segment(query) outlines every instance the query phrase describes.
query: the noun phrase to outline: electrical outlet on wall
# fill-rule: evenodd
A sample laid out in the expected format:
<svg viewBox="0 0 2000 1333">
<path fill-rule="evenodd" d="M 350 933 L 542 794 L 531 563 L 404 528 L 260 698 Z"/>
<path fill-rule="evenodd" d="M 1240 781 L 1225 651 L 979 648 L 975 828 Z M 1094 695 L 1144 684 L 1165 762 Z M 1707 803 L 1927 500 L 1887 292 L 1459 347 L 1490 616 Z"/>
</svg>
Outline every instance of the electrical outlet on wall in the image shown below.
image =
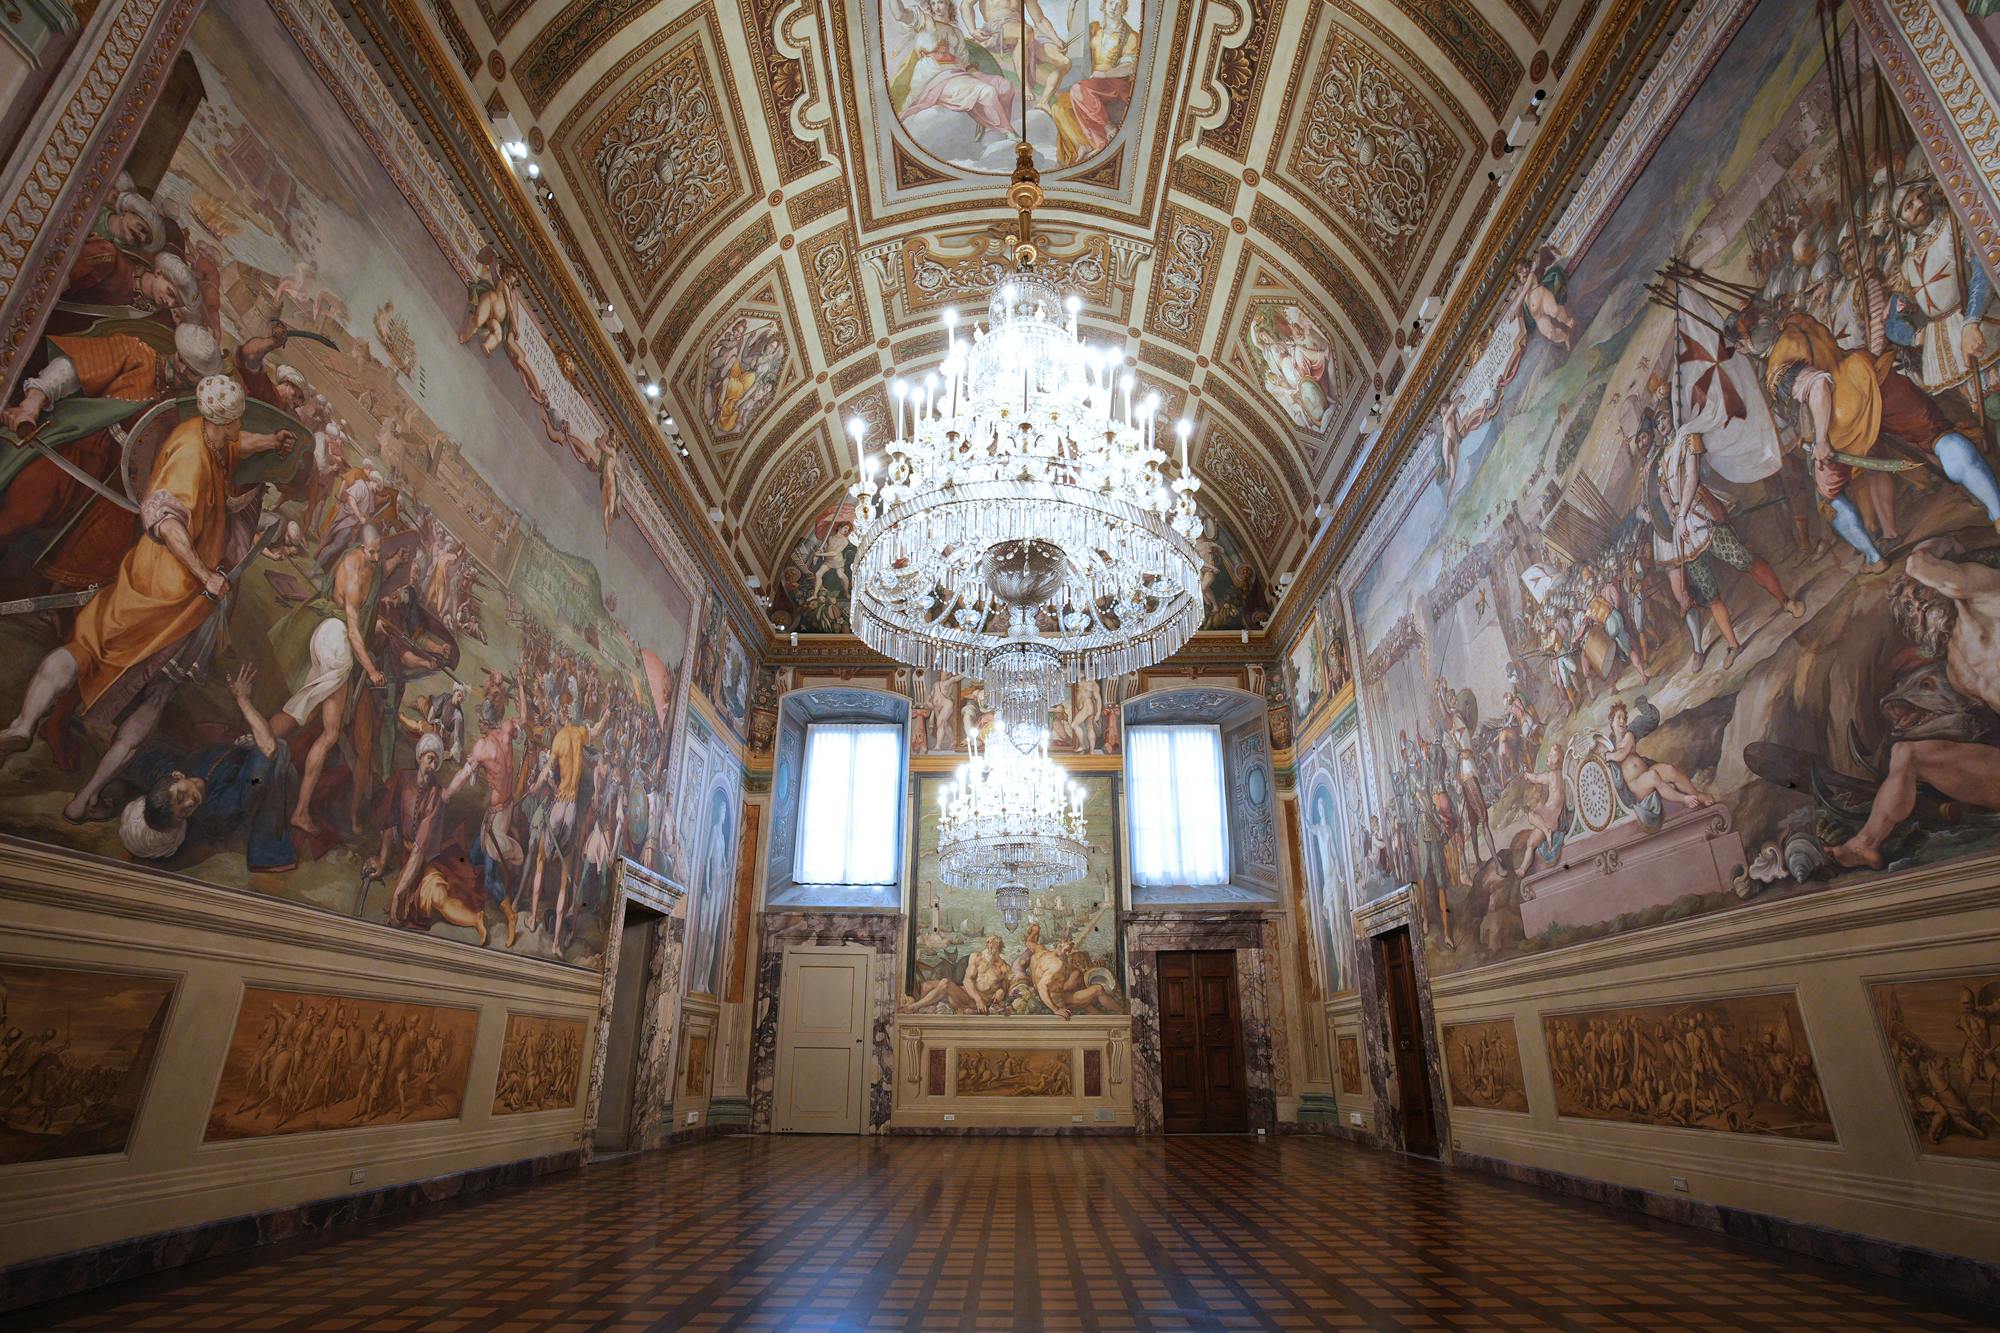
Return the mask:
<svg viewBox="0 0 2000 1333">
<path fill-rule="evenodd" d="M 1678 1192 L 1688 1192 L 1690 1187 L 1687 1178 L 1680 1176 L 1675 1176 L 1671 1178 L 1672 1189 Z"/>
<path fill-rule="evenodd" d="M 956 1117 L 954 1113 L 944 1113 L 942 1118 L 945 1123 L 954 1122 Z"/>
<path fill-rule="evenodd" d="M 1350 1124 L 1357 1127 L 1363 1125 L 1363 1116 L 1361 1112 L 1357 1111 L 1349 1111 Z"/>
<path fill-rule="evenodd" d="M 350 1186 L 357 1186 L 364 1185 L 367 1180 L 368 1172 L 366 1167 L 355 1167 L 350 1170 L 349 1181 Z"/>
<path fill-rule="evenodd" d="M 1070 1120 L 1074 1123 L 1081 1123 L 1084 1118 L 1081 1114 L 1073 1114 Z"/>
</svg>

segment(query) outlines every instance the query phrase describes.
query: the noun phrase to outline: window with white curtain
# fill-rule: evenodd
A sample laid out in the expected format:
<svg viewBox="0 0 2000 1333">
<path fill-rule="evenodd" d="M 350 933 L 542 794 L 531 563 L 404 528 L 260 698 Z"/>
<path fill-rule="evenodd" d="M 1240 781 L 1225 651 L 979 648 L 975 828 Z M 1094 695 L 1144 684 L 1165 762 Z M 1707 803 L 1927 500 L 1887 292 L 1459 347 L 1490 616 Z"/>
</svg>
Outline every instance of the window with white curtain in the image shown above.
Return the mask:
<svg viewBox="0 0 2000 1333">
<path fill-rule="evenodd" d="M 884 724 L 814 723 L 807 727 L 802 795 L 794 877 L 801 884 L 894 885 L 900 836 L 902 728 Z"/>
<path fill-rule="evenodd" d="M 1212 725 L 1149 725 L 1131 727 L 1125 732 L 1134 883 L 1147 886 L 1202 886 L 1228 883 L 1229 873 L 1222 750 L 1219 727 Z"/>
</svg>

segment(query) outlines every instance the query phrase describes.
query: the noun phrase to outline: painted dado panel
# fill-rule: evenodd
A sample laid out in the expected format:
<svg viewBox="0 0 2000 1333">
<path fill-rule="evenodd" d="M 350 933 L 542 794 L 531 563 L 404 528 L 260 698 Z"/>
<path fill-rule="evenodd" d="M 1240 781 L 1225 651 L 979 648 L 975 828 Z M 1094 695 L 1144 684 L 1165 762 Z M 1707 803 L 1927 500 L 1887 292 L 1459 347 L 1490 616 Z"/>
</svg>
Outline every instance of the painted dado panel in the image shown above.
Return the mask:
<svg viewBox="0 0 2000 1333">
<path fill-rule="evenodd" d="M 583 1070 L 591 1063 L 599 977 L 453 941 L 395 933 L 350 918 L 126 867 L 89 865 L 23 844 L 0 845 L 0 975 L 8 1026 L 23 1034 L 7 1051 L 8 1073 L 23 1071 L 0 1116 L 0 1265 L 492 1165 L 563 1157 L 577 1150 L 585 1123 Z"/>
<path fill-rule="evenodd" d="M 1900 882 L 1864 881 L 1753 914 L 1723 914 L 1685 927 L 1596 941 L 1559 954 L 1432 978 L 1433 995 L 1451 1100 L 1451 1142 L 1458 1153 L 1670 1195 L 1739 1208 L 1991 1261 L 2000 1257 L 2000 1067 L 1992 1056 L 2000 1036 L 2000 907 L 1987 887 L 1999 867 L 1989 858 L 1966 874 L 1940 868 Z M 1491 1033 L 1517 1035 L 1518 1085 L 1511 1085 L 1506 1045 Z"/>
<path fill-rule="evenodd" d="M 894 1099 L 889 1132 L 998 1128 L 1060 1132 L 1082 1128 L 1131 1130 L 1133 1125 L 1132 1020 L 1124 1016 L 1077 1016 L 1073 1018 L 922 1015 L 905 1013 L 896 1017 Z"/>
</svg>

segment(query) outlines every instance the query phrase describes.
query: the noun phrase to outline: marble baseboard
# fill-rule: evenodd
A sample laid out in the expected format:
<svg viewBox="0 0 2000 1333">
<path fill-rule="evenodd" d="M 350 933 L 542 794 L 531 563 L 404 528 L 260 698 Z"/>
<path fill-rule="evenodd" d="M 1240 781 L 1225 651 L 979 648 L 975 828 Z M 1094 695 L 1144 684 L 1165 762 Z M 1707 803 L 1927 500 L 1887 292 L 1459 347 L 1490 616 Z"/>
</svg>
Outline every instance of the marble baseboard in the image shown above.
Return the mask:
<svg viewBox="0 0 2000 1333">
<path fill-rule="evenodd" d="M 1309 1135 L 1341 1138 L 1362 1147 L 1381 1150 L 1382 1145 L 1373 1134 L 1362 1128 L 1327 1120 L 1303 1118 L 1295 1122 L 1281 1122 L 1277 1128 L 1280 1135 Z"/>
<path fill-rule="evenodd" d="M 1132 1137 L 1137 1135 L 1137 1127 L 1129 1125 L 971 1126 L 899 1126 L 891 1124 L 878 1131 L 890 1136 L 941 1137 Z"/>
<path fill-rule="evenodd" d="M 112 1283 L 149 1276 L 169 1269 L 270 1244 L 298 1240 L 350 1225 L 474 1196 L 514 1189 L 556 1173 L 576 1170 L 584 1161 L 581 1148 L 238 1216 L 30 1261 L 0 1271 L 0 1313 L 68 1296 Z"/>
<path fill-rule="evenodd" d="M 1813 1260 L 1911 1284 L 1993 1308 L 2000 1308 L 2000 1265 L 1745 1209 L 1631 1187 L 1476 1154 L 1454 1152 L 1449 1159 L 1454 1166 L 1541 1188 L 1569 1197 L 1798 1254 Z"/>
<path fill-rule="evenodd" d="M 715 1098 L 710 1101 L 707 1116 L 708 1125 L 748 1133 L 752 1120 L 751 1104 L 747 1098 Z"/>
<path fill-rule="evenodd" d="M 676 1130 L 667 1136 L 665 1147 L 676 1149 L 717 1138 L 747 1133 L 747 1125 L 719 1124 L 711 1120 L 694 1127 Z"/>
</svg>

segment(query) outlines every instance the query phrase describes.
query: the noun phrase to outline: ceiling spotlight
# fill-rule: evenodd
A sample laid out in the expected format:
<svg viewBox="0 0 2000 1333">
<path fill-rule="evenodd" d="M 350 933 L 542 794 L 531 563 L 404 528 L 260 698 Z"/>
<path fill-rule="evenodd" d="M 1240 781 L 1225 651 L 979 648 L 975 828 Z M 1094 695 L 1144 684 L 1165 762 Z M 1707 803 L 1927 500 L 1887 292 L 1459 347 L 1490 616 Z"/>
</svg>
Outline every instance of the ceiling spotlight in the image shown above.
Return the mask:
<svg viewBox="0 0 2000 1333">
<path fill-rule="evenodd" d="M 527 175 L 531 178 L 538 178 L 540 175 L 540 168 L 538 164 L 532 161 L 527 163 L 525 170 Z"/>
<path fill-rule="evenodd" d="M 669 412 L 664 420 L 666 426 L 671 429 L 675 427 L 674 417 Z"/>
<path fill-rule="evenodd" d="M 790 632 L 789 640 L 792 647 L 798 647 L 798 634 L 796 630 Z"/>
<path fill-rule="evenodd" d="M 529 146 L 523 141 L 517 139 L 506 143 L 505 148 L 506 153 L 511 157 L 517 160 L 525 159 L 529 153 Z"/>
<path fill-rule="evenodd" d="M 747 585 L 753 589 L 758 589 L 761 585 L 761 577 L 755 574 L 750 574 L 746 576 Z"/>
<path fill-rule="evenodd" d="M 643 391 L 648 398 L 653 399 L 659 398 L 661 393 L 660 385 L 655 381 L 649 379 L 643 383 Z"/>
<path fill-rule="evenodd" d="M 715 507 L 710 507 L 707 511 L 707 516 L 712 523 L 720 524 L 723 520 L 724 515 L 720 509 Z"/>
</svg>

